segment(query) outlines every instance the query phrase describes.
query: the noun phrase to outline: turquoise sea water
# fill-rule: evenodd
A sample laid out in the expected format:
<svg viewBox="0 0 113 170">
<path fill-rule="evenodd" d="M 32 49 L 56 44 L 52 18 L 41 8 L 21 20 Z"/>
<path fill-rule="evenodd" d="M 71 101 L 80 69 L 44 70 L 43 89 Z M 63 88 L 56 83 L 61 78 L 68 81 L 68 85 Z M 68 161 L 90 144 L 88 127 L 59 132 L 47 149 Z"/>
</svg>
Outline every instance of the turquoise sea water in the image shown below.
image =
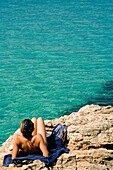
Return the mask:
<svg viewBox="0 0 113 170">
<path fill-rule="evenodd" d="M 65 114 L 69 114 L 73 111 L 77 111 L 81 107 L 86 104 L 113 105 L 113 1 L 107 0 L 100 1 L 94 0 L 95 1 L 87 0 L 72 0 L 68 1 L 56 0 L 46 0 L 48 1 L 40 0 L 5 0 L 0 2 L 0 145 L 18 128 L 21 121 L 25 118 L 29 118 L 42 116 L 45 119 L 50 119 L 57 118 Z"/>
</svg>

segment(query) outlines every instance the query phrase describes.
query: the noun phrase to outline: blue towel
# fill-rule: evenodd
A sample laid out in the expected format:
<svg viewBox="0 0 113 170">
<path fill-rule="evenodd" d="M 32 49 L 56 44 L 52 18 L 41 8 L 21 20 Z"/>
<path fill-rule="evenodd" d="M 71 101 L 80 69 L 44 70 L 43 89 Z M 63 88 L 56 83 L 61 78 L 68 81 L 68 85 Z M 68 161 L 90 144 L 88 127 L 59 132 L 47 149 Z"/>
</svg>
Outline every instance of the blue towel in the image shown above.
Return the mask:
<svg viewBox="0 0 113 170">
<path fill-rule="evenodd" d="M 63 145 L 62 140 L 62 139 L 57 136 L 53 134 L 51 134 L 48 138 L 47 136 L 48 144 L 49 155 L 50 154 L 48 157 L 45 157 L 39 154 L 34 154 L 18 157 L 16 157 L 16 158 L 12 160 L 12 155 L 10 154 L 4 156 L 3 165 L 3 166 L 7 166 L 6 167 L 10 165 L 10 164 L 14 162 L 15 164 L 16 160 L 18 165 L 18 160 L 39 160 L 43 162 L 47 165 L 49 165 L 55 161 L 61 154 L 65 152 L 66 153 L 70 152 L 69 151 L 69 149 Z"/>
</svg>

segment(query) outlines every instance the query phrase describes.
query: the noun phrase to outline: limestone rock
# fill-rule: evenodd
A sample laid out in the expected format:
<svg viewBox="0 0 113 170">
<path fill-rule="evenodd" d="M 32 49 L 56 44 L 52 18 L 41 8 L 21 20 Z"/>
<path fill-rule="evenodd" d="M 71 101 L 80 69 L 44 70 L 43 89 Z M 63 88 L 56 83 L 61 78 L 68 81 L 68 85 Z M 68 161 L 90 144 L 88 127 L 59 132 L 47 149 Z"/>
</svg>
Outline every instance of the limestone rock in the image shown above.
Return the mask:
<svg viewBox="0 0 113 170">
<path fill-rule="evenodd" d="M 70 150 L 70 151 L 67 155 L 67 153 L 62 154 L 57 160 L 57 162 L 53 163 L 52 167 L 48 168 L 53 170 L 60 169 L 67 169 L 72 170 L 70 169 L 83 170 L 87 169 L 92 170 L 104 170 L 106 169 L 113 170 L 113 107 L 111 106 L 103 106 L 95 105 L 91 104 L 93 105 L 87 105 L 81 108 L 78 112 L 74 112 L 72 113 L 68 116 L 66 115 L 56 119 L 52 120 L 45 120 L 46 129 L 47 133 L 51 133 L 53 129 L 57 123 L 66 124 L 67 128 L 67 135 L 68 141 L 67 146 Z M 14 134 L 14 135 L 9 137 L 2 145 L 0 148 L 0 169 L 21 169 L 21 170 L 28 169 L 40 169 L 44 170 L 48 169 L 45 165 L 45 164 L 38 160 L 32 162 L 28 164 L 21 167 L 16 167 L 12 164 L 7 168 L 6 167 L 2 167 L 2 163 L 4 155 L 7 154 L 12 153 L 12 150 L 13 138 L 15 134 L 21 134 L 19 128 Z"/>
</svg>

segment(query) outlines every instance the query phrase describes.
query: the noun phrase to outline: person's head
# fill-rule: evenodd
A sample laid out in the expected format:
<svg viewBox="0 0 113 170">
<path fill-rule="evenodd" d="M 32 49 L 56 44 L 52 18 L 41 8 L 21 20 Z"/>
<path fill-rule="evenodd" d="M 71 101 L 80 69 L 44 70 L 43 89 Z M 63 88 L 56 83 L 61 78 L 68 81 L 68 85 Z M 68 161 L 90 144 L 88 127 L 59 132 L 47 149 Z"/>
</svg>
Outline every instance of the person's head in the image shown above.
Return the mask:
<svg viewBox="0 0 113 170">
<path fill-rule="evenodd" d="M 33 129 L 34 131 L 34 126 L 33 122 L 29 119 L 25 119 L 21 122 L 20 126 L 20 130 L 24 137 L 29 139 L 32 135 Z"/>
</svg>

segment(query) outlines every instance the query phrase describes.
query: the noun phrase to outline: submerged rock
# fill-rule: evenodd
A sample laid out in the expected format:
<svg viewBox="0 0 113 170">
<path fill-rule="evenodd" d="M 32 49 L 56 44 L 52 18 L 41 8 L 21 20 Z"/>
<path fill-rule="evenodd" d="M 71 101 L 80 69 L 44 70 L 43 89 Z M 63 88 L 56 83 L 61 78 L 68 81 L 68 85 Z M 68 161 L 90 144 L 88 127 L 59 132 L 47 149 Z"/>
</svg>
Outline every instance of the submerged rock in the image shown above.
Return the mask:
<svg viewBox="0 0 113 170">
<path fill-rule="evenodd" d="M 71 113 L 68 117 L 67 115 L 63 116 L 58 119 L 50 120 L 45 120 L 46 129 L 47 133 L 51 133 L 53 129 L 57 123 L 66 124 L 67 126 L 67 135 L 68 141 L 67 146 L 70 150 L 70 151 L 67 155 L 67 153 L 62 154 L 53 165 L 49 169 L 68 169 L 85 170 L 85 169 L 94 170 L 99 169 L 97 170 L 113 169 L 113 107 L 111 106 L 85 105 L 87 106 L 82 107 L 78 112 Z M 48 169 L 45 164 L 38 160 L 28 164 L 21 167 L 15 167 L 12 163 L 9 168 L 2 167 L 3 158 L 5 154 L 13 153 L 12 152 L 12 150 L 13 136 L 10 136 L 3 144 L 0 148 L 0 169 Z M 15 133 L 16 134 L 20 134 L 19 128 Z"/>
</svg>

